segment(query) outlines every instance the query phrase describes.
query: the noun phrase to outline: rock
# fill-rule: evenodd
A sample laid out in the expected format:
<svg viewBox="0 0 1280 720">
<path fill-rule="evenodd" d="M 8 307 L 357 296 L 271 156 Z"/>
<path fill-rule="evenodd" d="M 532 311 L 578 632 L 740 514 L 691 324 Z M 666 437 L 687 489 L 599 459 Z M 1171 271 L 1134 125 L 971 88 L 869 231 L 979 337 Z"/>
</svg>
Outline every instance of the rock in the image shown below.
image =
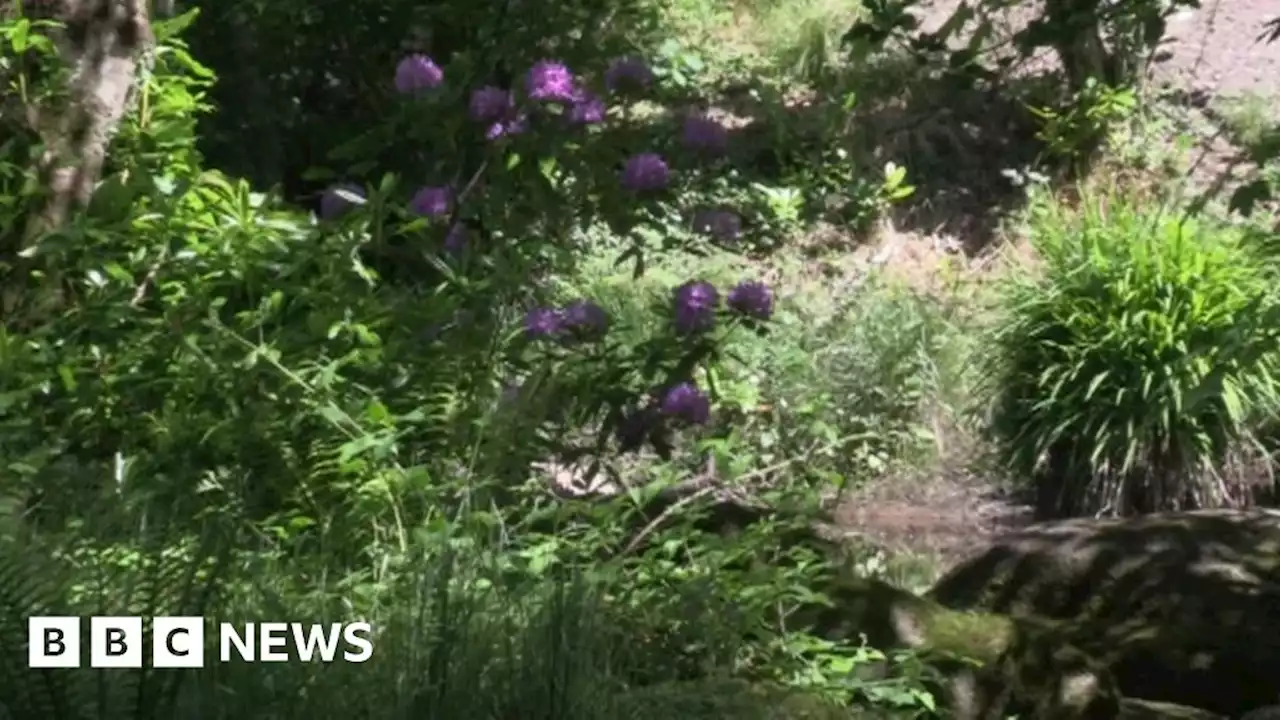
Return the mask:
<svg viewBox="0 0 1280 720">
<path fill-rule="evenodd" d="M 620 720 L 747 720 L 848 720 L 868 717 L 849 708 L 840 706 L 815 695 L 761 683 L 753 683 L 729 678 L 709 679 L 663 683 L 628 691 L 616 699 L 612 715 Z"/>
<path fill-rule="evenodd" d="M 864 638 L 872 648 L 913 648 L 946 679 L 944 686 L 931 688 L 950 709 L 956 720 L 1002 720 L 1011 715 L 1057 720 L 1118 717 L 1121 697 L 1113 677 L 1104 665 L 1062 639 L 1056 623 L 995 613 L 952 609 L 877 580 L 842 578 L 825 591 L 829 603 L 809 608 L 795 620 L 820 637 L 857 644 Z"/>
<path fill-rule="evenodd" d="M 1000 538 L 991 547 L 959 565 L 939 581 L 926 598 L 953 611 L 970 610 L 1044 622 L 1063 645 L 1076 648 L 1110 672 L 1123 696 L 1180 705 L 1232 717 L 1275 703 L 1280 670 L 1280 530 L 1280 513 L 1263 510 L 1211 510 L 1112 520 L 1077 520 L 1037 525 Z M 1045 647 L 1023 643 L 1031 654 L 1048 652 Z M 1017 665 L 1017 658 L 1007 657 L 1002 662 Z"/>
<path fill-rule="evenodd" d="M 1121 702 L 1118 720 L 1229 720 L 1225 717 L 1205 710 L 1188 706 L 1129 698 L 1124 698 Z"/>
</svg>

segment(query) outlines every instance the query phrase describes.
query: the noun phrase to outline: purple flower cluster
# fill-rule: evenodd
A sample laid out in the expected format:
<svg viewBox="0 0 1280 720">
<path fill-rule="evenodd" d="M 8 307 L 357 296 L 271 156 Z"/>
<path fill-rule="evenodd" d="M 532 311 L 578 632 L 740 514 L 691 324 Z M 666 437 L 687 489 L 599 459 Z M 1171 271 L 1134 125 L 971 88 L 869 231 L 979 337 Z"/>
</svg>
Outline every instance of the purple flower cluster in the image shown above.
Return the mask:
<svg viewBox="0 0 1280 720">
<path fill-rule="evenodd" d="M 484 86 L 472 92 L 469 104 L 469 115 L 472 120 L 481 123 L 490 123 L 499 122 L 508 118 L 513 112 L 515 108 L 514 99 L 509 91 L 493 86 Z"/>
<path fill-rule="evenodd" d="M 701 425 L 708 423 L 710 415 L 710 401 L 707 395 L 691 382 L 682 382 L 668 389 L 662 397 L 660 404 L 661 412 L 667 416 L 690 424 Z"/>
<path fill-rule="evenodd" d="M 424 217 L 437 218 L 442 218 L 446 216 L 452 211 L 453 203 L 453 190 L 446 186 L 428 186 L 420 189 L 415 193 L 410 202 L 410 209 L 416 214 Z"/>
<path fill-rule="evenodd" d="M 570 105 L 574 101 L 578 91 L 577 80 L 565 64 L 550 60 L 543 60 L 534 64 L 526 75 L 525 83 L 527 96 L 534 102 Z"/>
<path fill-rule="evenodd" d="M 684 121 L 681 138 L 684 146 L 692 151 L 716 156 L 725 154 L 728 149 L 728 131 L 724 126 L 715 120 L 703 114 L 690 114 Z"/>
<path fill-rule="evenodd" d="M 415 54 L 406 57 L 399 62 L 396 68 L 394 82 L 397 91 L 403 94 L 410 94 L 436 88 L 442 84 L 444 77 L 442 69 L 429 57 L 419 54 Z"/>
<path fill-rule="evenodd" d="M 727 305 L 733 311 L 747 318 L 764 321 L 771 319 L 773 312 L 773 294 L 769 287 L 762 282 L 754 281 L 744 281 L 731 290 L 727 299 Z"/>
<path fill-rule="evenodd" d="M 626 163 L 621 174 L 621 185 L 631 192 L 638 193 L 650 192 L 660 190 L 666 187 L 670 179 L 670 172 L 668 166 L 661 156 L 655 153 L 640 153 L 629 158 Z"/>
<path fill-rule="evenodd" d="M 706 281 L 690 281 L 675 289 L 673 301 L 673 324 L 678 334 L 689 335 L 706 332 L 714 327 L 721 297 L 715 286 Z M 766 284 L 756 281 L 744 281 L 733 288 L 729 293 L 726 304 L 731 311 L 746 318 L 763 321 L 772 318 L 774 306 L 773 293 Z"/>
<path fill-rule="evenodd" d="M 712 283 L 701 281 L 690 281 L 677 288 L 674 294 L 673 323 L 678 333 L 685 335 L 709 331 L 714 325 L 720 298 L 719 293 Z"/>
<path fill-rule="evenodd" d="M 528 312 L 525 319 L 525 328 L 526 336 L 533 340 L 552 339 L 569 343 L 594 341 L 603 338 L 609 327 L 609 318 L 605 310 L 595 303 L 581 299 L 570 303 L 561 308 L 536 308 Z"/>
<path fill-rule="evenodd" d="M 586 90 L 578 90 L 567 114 L 568 121 L 574 125 L 594 125 L 604 122 L 607 111 L 607 107 L 602 99 Z"/>
</svg>

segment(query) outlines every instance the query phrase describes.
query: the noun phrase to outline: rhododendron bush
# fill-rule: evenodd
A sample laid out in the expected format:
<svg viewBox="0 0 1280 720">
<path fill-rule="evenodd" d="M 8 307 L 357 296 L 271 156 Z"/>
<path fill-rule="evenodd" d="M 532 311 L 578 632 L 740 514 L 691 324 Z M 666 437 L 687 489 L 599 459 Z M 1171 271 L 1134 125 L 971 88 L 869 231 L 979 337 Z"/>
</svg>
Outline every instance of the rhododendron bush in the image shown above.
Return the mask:
<svg viewBox="0 0 1280 720">
<path fill-rule="evenodd" d="M 655 90 L 655 74 L 639 57 L 615 58 L 594 74 L 576 73 L 558 60 L 538 60 L 509 89 L 478 80 L 473 87 L 451 81 L 451 71 L 424 55 L 414 53 L 396 64 L 392 85 L 403 100 L 391 124 L 457 123 L 458 135 L 424 134 L 415 138 L 424 149 L 397 148 L 397 154 L 416 158 L 399 166 L 405 186 L 417 179 L 427 184 L 402 190 L 399 176 L 379 182 L 388 195 L 374 210 L 351 215 L 352 208 L 370 206 L 366 189 L 342 179 L 323 193 L 318 210 L 331 231 L 365 237 L 393 233 L 429 259 L 418 266 L 419 280 L 453 278 L 445 284 L 454 288 L 465 278 L 485 278 L 492 283 L 484 303 L 532 303 L 523 319 L 526 342 L 512 359 L 525 375 L 547 375 L 541 384 L 552 406 L 576 403 L 604 410 L 601 433 L 616 433 L 626 450 L 639 449 L 629 438 L 650 438 L 662 454 L 669 452 L 668 429 L 682 424 L 705 425 L 711 420 L 711 398 L 698 377 L 700 366 L 720 361 L 715 334 L 742 326 L 763 333 L 773 311 L 773 292 L 758 280 L 746 279 L 728 291 L 726 301 L 712 283 L 695 277 L 674 290 L 668 306 L 655 310 L 668 316 L 667 334 L 637 346 L 612 341 L 608 313 L 590 298 L 571 299 L 552 307 L 538 278 L 572 269 L 575 256 L 590 251 L 589 228 L 599 223 L 635 238 L 656 216 L 655 205 L 675 203 L 684 189 L 715 173 L 729 150 L 730 134 L 724 126 L 697 110 L 685 113 L 669 137 L 646 138 L 652 145 L 637 144 L 610 132 L 612 124 L 624 124 L 635 105 Z M 742 219 L 729 209 L 687 209 L 684 225 L 724 243 L 739 239 Z M 575 366 L 572 389 L 555 370 L 567 362 Z M 359 147 L 383 135 L 377 130 L 351 144 Z M 638 242 L 631 257 L 641 265 L 643 246 Z M 481 316 L 469 314 L 469 323 L 485 322 Z M 366 176 L 382 168 L 361 167 Z M 475 154 L 458 150 L 479 147 Z"/>
</svg>

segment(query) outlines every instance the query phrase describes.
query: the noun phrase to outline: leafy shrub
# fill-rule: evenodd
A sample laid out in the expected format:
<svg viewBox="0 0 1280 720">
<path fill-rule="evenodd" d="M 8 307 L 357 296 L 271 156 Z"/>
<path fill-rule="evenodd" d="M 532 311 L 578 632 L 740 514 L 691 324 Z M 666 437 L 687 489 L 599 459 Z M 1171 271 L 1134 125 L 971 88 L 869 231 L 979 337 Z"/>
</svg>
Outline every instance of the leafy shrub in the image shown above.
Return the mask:
<svg viewBox="0 0 1280 720">
<path fill-rule="evenodd" d="M 547 499 L 545 481 L 527 482 L 534 461 L 576 450 L 605 460 L 650 446 L 665 460 L 651 476 L 677 477 L 710 451 L 735 478 L 758 461 L 737 421 L 757 404 L 742 390 L 756 357 L 736 347 L 766 348 L 776 325 L 774 291 L 738 265 L 713 273 L 680 261 L 659 284 L 643 280 L 652 258 L 738 242 L 743 223 L 724 158 L 733 140 L 720 124 L 697 113 L 653 126 L 635 122 L 636 96 L 664 99 L 663 78 L 694 82 L 698 65 L 685 59 L 653 67 L 586 33 L 608 8 L 591 1 L 556 8 L 585 25 L 559 37 L 436 52 L 373 41 L 361 65 L 310 62 L 333 44 L 296 31 L 317 24 L 351 36 L 336 58 L 393 22 L 467 23 L 474 9 L 454 4 L 365 10 L 236 5 L 201 29 L 190 14 L 156 25 L 155 69 L 141 89 L 140 109 L 122 124 L 93 204 L 61 232 L 34 239 L 30 263 L 5 275 L 38 286 L 42 299 L 8 314 L 0 357 L 5 495 L 6 602 L 13 614 L 204 614 L 226 619 L 368 619 L 381 629 L 379 658 L 365 667 L 279 666 L 268 671 L 224 665 L 181 677 L 129 671 L 99 685 L 97 676 L 70 674 L 38 686 L 22 665 L 4 665 L 5 706 L 36 717 L 266 714 L 598 718 L 619 716 L 611 697 L 640 686 L 735 673 L 786 681 L 808 658 L 774 618 L 806 598 L 823 558 L 788 561 L 772 526 L 757 526 L 729 539 L 697 527 L 701 502 L 637 533 L 636 509 L 661 483 L 638 482 L 614 502 L 589 505 Z M 301 154 L 312 165 L 303 183 L 326 184 L 311 214 L 212 167 L 230 166 L 261 181 L 282 180 L 295 200 Z M 225 102 L 214 120 L 207 115 L 229 85 L 266 104 L 236 137 Z M 604 236 L 610 263 L 634 262 L 612 287 L 575 281 Z M 361 102 L 342 123 L 301 112 L 308 91 Z M 254 46 L 285 57 L 270 74 L 251 66 Z M 23 584 L 39 573 L 50 582 L 36 601 Z M 206 67 L 186 51 L 185 37 L 215 60 Z M 16 202 L 4 224 L 22 224 Z"/>
<path fill-rule="evenodd" d="M 1249 503 L 1251 495 L 1248 463 L 1258 418 L 1275 405 L 1277 376 L 1274 332 L 1265 329 L 1275 305 L 1274 278 L 1236 230 L 1209 222 L 1169 216 L 1131 196 L 1086 194 L 1075 211 L 1041 193 L 1030 212 L 1029 231 L 1040 262 L 1025 275 L 1015 274 L 1002 288 L 1007 318 L 996 333 L 986 373 L 992 405 L 991 428 L 1000 457 L 1016 480 L 1034 486 L 1038 511 L 1045 516 L 1116 514 Z"/>
</svg>

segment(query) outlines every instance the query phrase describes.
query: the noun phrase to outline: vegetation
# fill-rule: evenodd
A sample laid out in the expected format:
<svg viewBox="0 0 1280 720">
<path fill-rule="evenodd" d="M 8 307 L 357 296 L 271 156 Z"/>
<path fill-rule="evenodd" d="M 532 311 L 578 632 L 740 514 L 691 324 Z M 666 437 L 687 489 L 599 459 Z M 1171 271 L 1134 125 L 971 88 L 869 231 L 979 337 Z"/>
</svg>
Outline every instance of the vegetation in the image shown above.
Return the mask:
<svg viewBox="0 0 1280 720">
<path fill-rule="evenodd" d="M 890 612 L 867 599 L 925 589 L 936 575 L 870 545 L 834 542 L 812 527 L 832 504 L 920 476 L 978 472 L 1036 494 L 1040 514 L 1054 517 L 1252 503 L 1269 491 L 1276 406 L 1275 154 L 1264 128 L 1246 132 L 1257 174 L 1225 202 L 1174 193 L 1179 177 L 1117 165 L 1119 139 L 1150 132 L 1148 94 L 1136 83 L 1175 3 L 1053 2 L 1012 45 L 996 36 L 990 15 L 962 10 L 936 33 L 921 33 L 909 2 L 649 0 L 520 3 L 318 2 L 153 4 L 81 1 L 64 5 L 0 2 L 0 314 L 0 639 L 0 715 L 42 718 L 418 717 L 495 719 L 965 717 L 940 675 L 995 657 L 980 641 L 948 644 L 945 661 L 888 631 Z M 227 622 L 371 622 L 375 651 L 368 663 L 212 663 L 200 670 L 28 669 L 26 619 L 33 615 L 203 615 Z M 1035 257 L 982 273 L 947 256 L 925 268 L 898 264 L 915 218 L 987 177 L 1019 190 L 998 209 L 1008 246 Z M 1030 79 L 1016 67 L 1047 46 L 1066 70 Z M 842 631 L 820 631 L 834 613 Z"/>
</svg>

